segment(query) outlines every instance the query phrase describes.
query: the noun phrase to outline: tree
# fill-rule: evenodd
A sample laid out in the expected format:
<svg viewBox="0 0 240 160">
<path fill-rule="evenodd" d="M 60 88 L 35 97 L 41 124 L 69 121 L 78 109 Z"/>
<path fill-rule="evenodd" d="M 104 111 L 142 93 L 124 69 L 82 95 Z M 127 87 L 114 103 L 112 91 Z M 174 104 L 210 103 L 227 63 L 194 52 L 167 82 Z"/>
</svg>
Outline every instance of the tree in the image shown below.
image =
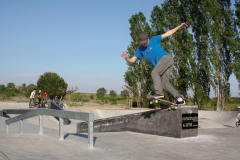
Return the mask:
<svg viewBox="0 0 240 160">
<path fill-rule="evenodd" d="M 3 92 L 5 89 L 6 88 L 4 84 L 3 86 L 1 83 L 0 88 L 0 92 Z"/>
<path fill-rule="evenodd" d="M 20 86 L 18 86 L 19 91 L 24 94 L 26 93 L 27 89 L 26 84 L 24 83 Z"/>
<path fill-rule="evenodd" d="M 240 33 L 240 0 L 235 0 L 235 9 L 236 7 L 235 14 L 235 24 L 237 28 L 238 34 L 237 32 L 236 42 L 235 47 L 236 45 L 236 50 L 235 50 L 232 63 L 233 71 L 235 75 L 237 80 L 238 80 L 239 83 L 240 81 L 240 49 L 239 51 L 240 45 L 240 35 L 239 37 Z M 240 86 L 240 83 L 239 84 Z M 240 88 L 239 89 L 240 91 Z M 240 93 L 239 94 L 240 96 Z"/>
<path fill-rule="evenodd" d="M 99 88 L 97 91 L 96 96 L 97 94 L 97 99 L 103 100 L 104 95 L 107 93 L 106 89 L 102 87 L 103 88 Z"/>
<path fill-rule="evenodd" d="M 26 91 L 25 96 L 29 98 L 31 94 L 32 91 L 38 87 L 34 84 L 30 84 L 25 88 L 27 88 Z"/>
<path fill-rule="evenodd" d="M 5 85 L 2 85 L 1 83 L 0 88 L 0 98 L 1 98 L 5 97 L 4 93 L 5 91 L 5 87 L 6 89 Z"/>
<path fill-rule="evenodd" d="M 129 91 L 126 89 L 125 88 L 122 92 L 121 90 L 121 94 L 120 94 L 122 97 L 126 99 L 129 95 Z"/>
<path fill-rule="evenodd" d="M 206 17 L 208 21 L 209 25 L 209 31 L 210 45 L 209 49 L 210 53 L 208 58 L 210 59 L 212 75 L 214 80 L 213 82 L 216 93 L 217 99 L 217 110 L 224 110 L 225 98 L 230 96 L 225 94 L 230 92 L 225 92 L 228 87 L 229 78 L 232 73 L 232 69 L 230 63 L 232 59 L 235 46 L 236 32 L 233 17 L 233 13 L 230 7 L 231 5 L 230 0 L 225 0 L 219 1 L 215 0 L 213 1 L 207 1 L 203 4 L 205 9 Z"/>
<path fill-rule="evenodd" d="M 175 33 L 171 36 L 161 42 L 161 44 L 166 51 L 173 56 L 174 60 L 174 65 L 173 72 L 171 80 L 177 90 L 186 97 L 187 96 L 187 92 L 192 85 L 192 71 L 193 73 L 192 63 L 194 62 L 193 55 L 193 39 L 191 35 L 187 29 L 182 28 Z M 159 6 L 155 6 L 152 12 L 150 21 L 152 24 L 152 30 L 155 35 L 160 35 L 177 26 L 182 22 L 186 22 L 189 17 L 186 11 L 186 3 L 181 3 L 177 0 L 168 0 L 163 3 L 161 9 Z"/>
<path fill-rule="evenodd" d="M 66 94 L 67 89 L 68 85 L 67 84 L 62 77 L 60 77 L 57 73 L 47 72 L 40 76 L 40 77 L 37 82 L 37 88 L 43 92 L 47 92 L 51 98 L 54 98 L 55 96 L 59 96 L 63 98 Z"/>
<path fill-rule="evenodd" d="M 110 99 L 112 104 L 116 104 L 117 103 L 117 99 L 116 98 L 117 94 L 116 91 L 112 90 L 111 89 L 110 94 L 111 98 Z"/>
<path fill-rule="evenodd" d="M 200 109 L 202 108 L 204 104 L 208 101 L 209 97 L 210 90 L 211 74 L 211 70 L 209 58 L 209 45 L 210 41 L 209 36 L 209 31 L 210 25 L 209 27 L 208 19 L 206 19 L 207 13 L 205 12 L 205 8 L 202 4 L 202 1 L 197 1 L 191 0 L 193 1 L 187 1 L 189 2 L 185 7 L 188 11 L 188 15 L 190 16 L 192 24 L 192 28 L 194 39 L 194 45 L 193 56 L 192 56 L 194 60 L 191 64 L 192 68 L 192 83 L 193 81 L 192 89 L 194 93 L 193 97 L 195 102 L 197 103 Z"/>
<path fill-rule="evenodd" d="M 6 85 L 8 86 L 2 85 L 0 85 L 0 97 L 3 98 L 7 98 L 15 96 L 19 94 L 20 92 L 19 90 L 14 83 L 11 82 Z"/>
<path fill-rule="evenodd" d="M 115 98 L 117 94 L 116 91 L 112 90 L 110 92 L 110 96 L 113 98 Z"/>
<path fill-rule="evenodd" d="M 16 86 L 13 82 L 11 82 L 7 84 L 7 88 L 9 89 L 13 89 L 17 87 Z"/>
<path fill-rule="evenodd" d="M 124 76 L 125 78 L 126 86 L 134 96 L 137 100 L 137 107 L 141 107 L 142 105 L 147 106 L 148 104 L 148 100 L 146 99 L 147 91 L 148 93 L 150 87 L 147 87 L 147 82 L 149 81 L 149 77 L 151 77 L 149 72 L 147 72 L 148 68 L 151 67 L 149 63 L 144 59 L 140 60 L 142 61 L 137 61 L 136 63 L 132 64 L 128 64 L 128 69 Z M 132 38 L 132 42 L 128 48 L 128 53 L 131 58 L 134 55 L 135 51 L 140 44 L 138 38 L 139 34 L 143 32 L 148 33 L 148 35 L 151 35 L 151 31 L 149 26 L 143 13 L 139 12 L 139 13 L 132 16 L 129 20 L 130 25 L 131 25 L 130 29 L 131 33 L 130 34 Z"/>
</svg>

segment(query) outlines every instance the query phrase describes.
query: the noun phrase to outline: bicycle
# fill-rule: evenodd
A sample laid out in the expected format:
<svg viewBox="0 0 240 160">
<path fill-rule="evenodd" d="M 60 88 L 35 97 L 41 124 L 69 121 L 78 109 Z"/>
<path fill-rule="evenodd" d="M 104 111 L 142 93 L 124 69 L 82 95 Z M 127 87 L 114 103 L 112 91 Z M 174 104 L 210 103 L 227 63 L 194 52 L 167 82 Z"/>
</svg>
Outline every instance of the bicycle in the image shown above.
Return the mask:
<svg viewBox="0 0 240 160">
<path fill-rule="evenodd" d="M 29 108 L 47 108 L 47 101 L 42 100 L 40 103 L 38 102 L 31 101 L 29 104 Z"/>
<path fill-rule="evenodd" d="M 240 118 L 238 117 L 237 116 L 238 122 L 237 120 L 235 124 L 237 128 L 238 127 L 240 126 Z"/>
<path fill-rule="evenodd" d="M 35 104 L 34 100 L 30 99 L 29 104 L 29 108 L 33 108 L 35 105 Z"/>
</svg>

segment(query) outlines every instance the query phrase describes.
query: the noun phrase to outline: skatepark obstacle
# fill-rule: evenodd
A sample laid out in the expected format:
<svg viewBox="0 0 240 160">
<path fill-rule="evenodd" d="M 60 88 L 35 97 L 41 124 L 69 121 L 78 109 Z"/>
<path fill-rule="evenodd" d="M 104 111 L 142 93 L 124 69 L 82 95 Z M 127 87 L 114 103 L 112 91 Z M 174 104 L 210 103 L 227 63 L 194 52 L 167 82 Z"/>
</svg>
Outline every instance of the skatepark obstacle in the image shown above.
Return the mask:
<svg viewBox="0 0 240 160">
<path fill-rule="evenodd" d="M 164 109 L 160 110 L 160 109 L 153 110 L 137 113 L 126 115 L 119 116 L 108 118 L 95 120 L 93 123 L 94 127 L 94 132 L 110 132 L 129 131 L 164 136 L 179 138 L 190 137 L 194 137 L 198 135 L 198 106 L 180 106 L 177 110 L 173 110 L 169 111 L 168 109 Z M 77 124 L 77 133 L 83 133 L 87 131 L 87 123 L 83 122 Z"/>
</svg>

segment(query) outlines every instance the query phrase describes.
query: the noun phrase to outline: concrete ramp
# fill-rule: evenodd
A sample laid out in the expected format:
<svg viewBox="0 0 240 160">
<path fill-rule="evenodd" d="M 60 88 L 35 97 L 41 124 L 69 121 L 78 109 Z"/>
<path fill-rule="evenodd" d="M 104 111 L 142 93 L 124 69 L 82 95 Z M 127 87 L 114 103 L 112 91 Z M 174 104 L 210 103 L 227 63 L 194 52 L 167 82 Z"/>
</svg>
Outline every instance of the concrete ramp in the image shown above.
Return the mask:
<svg viewBox="0 0 240 160">
<path fill-rule="evenodd" d="M 94 132 L 109 132 L 126 131 L 130 131 L 149 134 L 165 136 L 180 138 L 189 137 L 194 137 L 198 135 L 198 110 L 197 106 L 180 106 L 177 110 L 173 110 L 169 111 L 168 109 L 161 110 L 157 109 L 158 110 L 152 110 L 144 112 L 136 113 L 127 115 L 123 115 L 109 118 L 94 120 Z M 87 132 L 87 123 L 83 122 L 77 124 L 77 133 Z"/>
<path fill-rule="evenodd" d="M 235 124 L 236 120 L 237 122 L 236 116 L 237 118 L 238 112 L 236 111 L 199 111 L 199 128 L 221 128 L 232 127 L 236 127 Z"/>
</svg>

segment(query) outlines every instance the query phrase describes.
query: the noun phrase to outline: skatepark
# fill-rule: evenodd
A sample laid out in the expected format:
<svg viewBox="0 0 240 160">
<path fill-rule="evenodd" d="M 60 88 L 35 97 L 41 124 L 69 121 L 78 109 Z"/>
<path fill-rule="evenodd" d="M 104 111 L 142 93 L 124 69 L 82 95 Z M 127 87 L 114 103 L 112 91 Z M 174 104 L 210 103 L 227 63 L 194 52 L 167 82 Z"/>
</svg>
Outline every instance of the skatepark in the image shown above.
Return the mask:
<svg viewBox="0 0 240 160">
<path fill-rule="evenodd" d="M 59 123 L 56 118 L 49 116 L 43 116 L 43 134 L 39 134 L 39 117 L 34 117 L 24 120 L 23 125 L 23 134 L 20 133 L 20 126 L 19 122 L 9 125 L 8 134 L 6 135 L 5 121 L 7 117 L 0 116 L 0 160 L 38 160 L 42 159 L 61 160 L 69 159 L 73 160 L 77 159 L 90 160 L 123 160 L 127 159 L 136 160 L 160 159 L 173 160 L 182 160 L 186 159 L 197 160 L 203 159 L 208 160 L 224 160 L 228 159 L 235 160 L 239 159 L 240 138 L 239 137 L 240 129 L 235 126 L 236 119 L 238 111 L 224 111 L 220 112 L 214 111 L 198 111 L 198 132 L 197 136 L 182 138 L 178 138 L 141 133 L 129 131 L 109 132 L 93 132 L 94 141 L 94 145 L 92 149 L 88 148 L 88 133 L 77 133 L 77 125 L 80 120 L 71 120 L 71 124 L 64 126 L 64 140 L 59 140 Z M 126 109 L 128 110 L 121 109 L 117 110 L 109 109 L 72 109 L 70 108 L 65 110 L 80 112 L 93 113 L 95 120 L 134 114 L 142 112 L 146 112 L 146 109 Z M 28 103 L 14 103 L 0 102 L 0 109 L 28 109 Z M 7 114 L 11 118 L 18 115 L 12 114 Z"/>
</svg>

